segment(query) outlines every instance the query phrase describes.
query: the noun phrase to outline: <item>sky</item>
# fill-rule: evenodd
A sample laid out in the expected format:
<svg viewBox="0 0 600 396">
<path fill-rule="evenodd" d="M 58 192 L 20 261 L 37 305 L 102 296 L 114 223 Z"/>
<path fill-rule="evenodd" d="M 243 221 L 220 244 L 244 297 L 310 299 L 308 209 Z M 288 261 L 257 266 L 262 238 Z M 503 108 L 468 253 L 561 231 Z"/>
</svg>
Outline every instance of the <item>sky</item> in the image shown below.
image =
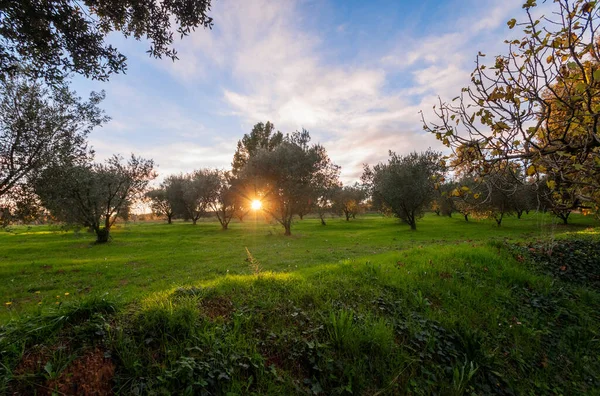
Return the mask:
<svg viewBox="0 0 600 396">
<path fill-rule="evenodd" d="M 468 82 L 478 50 L 491 56 L 505 51 L 504 40 L 515 35 L 505 24 L 511 18 L 523 18 L 522 0 L 213 0 L 211 15 L 214 19 L 213 30 L 200 29 L 174 43 L 180 60 L 154 59 L 147 56 L 148 42 L 125 39 L 114 33 L 108 40 L 128 57 L 127 74 L 113 76 L 108 83 L 76 77 L 73 86 L 83 98 L 92 90 L 107 92 L 102 106 L 112 120 L 91 133 L 90 142 L 100 160 L 117 153 L 127 157 L 131 153 L 155 160 L 159 177 L 206 167 L 229 169 L 237 141 L 258 122 L 272 121 L 278 130 L 288 133 L 304 128 L 310 131 L 313 143 L 323 143 L 333 162 L 342 167 L 342 181 L 348 185 L 359 179 L 364 163 L 373 164 L 386 160 L 389 149 L 401 154 L 428 149 L 443 150 L 441 144 L 422 128 L 420 110 L 433 121 L 432 108 L 439 98 L 451 101 Z"/>
</svg>

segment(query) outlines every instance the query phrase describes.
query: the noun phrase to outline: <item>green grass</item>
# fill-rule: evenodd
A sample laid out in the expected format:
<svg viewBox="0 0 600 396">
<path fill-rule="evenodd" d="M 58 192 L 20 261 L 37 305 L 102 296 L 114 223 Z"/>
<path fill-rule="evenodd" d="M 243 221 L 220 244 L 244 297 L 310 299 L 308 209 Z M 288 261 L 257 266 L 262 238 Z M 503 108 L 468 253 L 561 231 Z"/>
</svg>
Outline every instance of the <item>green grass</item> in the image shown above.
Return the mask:
<svg viewBox="0 0 600 396">
<path fill-rule="evenodd" d="M 600 231 L 593 219 L 575 215 L 570 226 L 559 225 L 549 216 L 534 213 L 521 219 L 508 218 L 500 229 L 487 221 L 480 222 L 426 215 L 415 233 L 392 219 L 369 215 L 350 222 L 332 218 L 324 228 L 315 218 L 295 222 L 292 237 L 284 237 L 279 227 L 258 221 L 232 224 L 230 231 L 220 231 L 217 223 L 131 224 L 116 229 L 111 244 L 94 246 L 92 234 L 54 231 L 47 227 L 19 227 L 0 235 L 0 295 L 12 305 L 3 306 L 0 340 L 2 359 L 1 377 L 7 388 L 30 394 L 42 386 L 60 390 L 61 381 L 94 347 L 105 351 L 114 370 L 111 383 L 117 393 L 260 394 L 425 394 L 502 393 L 507 394 L 596 393 L 600 386 L 600 294 L 595 287 L 558 278 L 533 262 L 518 256 L 504 245 L 536 240 L 536 247 L 565 238 L 590 238 L 597 247 Z M 22 365 L 30 355 L 42 363 L 24 375 Z M 588 257 L 578 246 L 577 257 Z"/>
<path fill-rule="evenodd" d="M 574 217 L 572 226 L 564 227 L 559 225 L 549 216 L 534 214 L 520 220 L 508 218 L 500 229 L 488 221 L 466 223 L 462 218 L 446 218 L 428 215 L 418 224 L 419 230 L 413 232 L 393 219 L 377 216 L 362 217 L 350 222 L 339 219 L 330 219 L 327 226 L 321 226 L 316 218 L 295 222 L 292 237 L 283 236 L 280 226 L 265 224 L 262 220 L 233 223 L 228 231 L 221 231 L 217 222 L 205 222 L 195 226 L 188 223 L 147 223 L 122 225 L 113 231 L 113 241 L 106 245 L 94 245 L 94 236 L 85 232 L 63 232 L 47 227 L 13 227 L 10 232 L 0 232 L 0 296 L 3 302 L 13 302 L 10 307 L 4 306 L 0 318 L 7 319 L 16 312 L 35 308 L 41 301 L 43 306 L 82 295 L 110 293 L 125 301 L 130 301 L 150 293 L 229 275 L 250 273 L 246 249 L 269 271 L 288 272 L 347 259 L 430 244 L 481 243 L 493 239 L 543 238 L 581 230 L 595 223 L 590 217 Z"/>
</svg>

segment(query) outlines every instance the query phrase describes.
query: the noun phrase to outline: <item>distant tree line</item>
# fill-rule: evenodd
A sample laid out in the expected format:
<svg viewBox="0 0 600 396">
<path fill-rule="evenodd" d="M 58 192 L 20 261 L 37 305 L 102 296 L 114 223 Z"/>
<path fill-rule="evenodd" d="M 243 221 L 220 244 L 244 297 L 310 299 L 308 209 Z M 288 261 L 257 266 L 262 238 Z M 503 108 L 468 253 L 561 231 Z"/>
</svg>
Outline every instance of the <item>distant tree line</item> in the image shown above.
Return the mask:
<svg viewBox="0 0 600 396">
<path fill-rule="evenodd" d="M 518 161 L 507 161 L 495 164 L 496 169 L 485 174 L 474 172 L 471 168 L 453 164 L 448 165 L 441 153 L 429 150 L 422 153 L 414 152 L 404 156 L 391 152 L 387 163 L 381 163 L 372 167 L 366 166 L 361 179 L 371 198 L 372 207 L 384 213 L 398 218 L 414 230 L 418 219 L 427 211 L 431 210 L 437 214 L 451 217 L 455 213 L 460 213 L 467 222 L 469 217 L 493 219 L 499 227 L 506 216 L 516 215 L 520 219 L 523 213 L 534 211 L 552 212 L 566 224 L 573 207 L 568 195 L 563 195 L 548 186 L 548 179 L 533 177 Z M 449 169 L 453 170 L 453 178 L 449 177 Z"/>
</svg>

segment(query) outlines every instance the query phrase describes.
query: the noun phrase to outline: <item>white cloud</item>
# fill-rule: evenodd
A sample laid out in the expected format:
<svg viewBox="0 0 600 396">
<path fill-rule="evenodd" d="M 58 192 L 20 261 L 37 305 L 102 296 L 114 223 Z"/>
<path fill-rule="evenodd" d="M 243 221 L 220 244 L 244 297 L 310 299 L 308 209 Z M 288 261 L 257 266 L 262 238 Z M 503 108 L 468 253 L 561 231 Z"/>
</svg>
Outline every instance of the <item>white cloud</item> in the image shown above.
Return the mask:
<svg viewBox="0 0 600 396">
<path fill-rule="evenodd" d="M 314 140 L 325 144 L 333 160 L 342 166 L 345 181 L 350 182 L 358 178 L 363 164 L 386 160 L 388 149 L 403 153 L 430 147 L 441 149 L 434 138 L 422 131 L 419 110 L 423 109 L 429 118 L 437 94 L 448 99 L 458 94 L 462 86 L 467 84 L 477 50 L 491 51 L 501 47 L 503 38 L 496 31 L 523 0 L 488 0 L 474 12 L 426 36 L 416 31 L 398 36 L 392 31 L 389 37 L 372 38 L 374 47 L 388 48 L 393 41 L 400 43 L 395 49 L 375 59 L 333 59 L 328 56 L 328 37 L 321 37 L 318 31 L 307 29 L 300 11 L 302 3 L 291 0 L 278 1 L 260 0 L 221 0 L 214 3 L 215 30 L 209 31 L 199 30 L 177 45 L 180 60 L 174 63 L 164 60 L 155 64 L 190 89 L 214 82 L 215 76 L 225 76 L 216 82 L 221 89 L 224 108 L 218 113 L 239 117 L 243 124 L 242 133 L 247 132 L 255 122 L 272 120 L 278 129 L 288 132 L 304 127 L 310 130 Z M 136 94 L 123 87 L 118 99 L 125 105 L 133 107 L 129 115 L 117 116 L 112 124 L 116 141 L 119 130 L 137 130 L 148 126 L 174 134 L 180 138 L 159 147 L 143 147 L 144 154 L 155 158 L 161 165 L 161 171 L 185 171 L 204 166 L 229 166 L 237 138 L 218 140 L 204 139 L 205 145 L 194 144 L 194 137 L 209 133 L 195 118 L 181 110 L 177 103 L 157 98 L 136 101 Z M 339 37 L 351 37 L 350 22 L 334 25 Z M 135 116 L 142 111 L 149 115 L 142 120 Z"/>
<path fill-rule="evenodd" d="M 347 181 L 359 175 L 362 163 L 384 160 L 389 149 L 404 153 L 433 146 L 440 149 L 435 140 L 422 131 L 419 113 L 420 106 L 432 107 L 433 102 L 423 103 L 435 93 L 443 96 L 454 95 L 469 81 L 469 72 L 465 62 L 476 54 L 468 35 L 498 26 L 508 7 L 495 6 L 484 18 L 474 16 L 467 31 L 459 29 L 431 37 L 404 37 L 403 43 L 412 43 L 408 48 L 399 48 L 393 53 L 384 55 L 380 63 L 367 66 L 355 66 L 352 61 L 333 65 L 323 62 L 323 50 L 319 36 L 306 34 L 298 20 L 294 2 L 247 1 L 233 9 L 226 4 L 227 16 L 222 20 L 218 4 L 215 17 L 220 20 L 221 30 L 228 33 L 218 34 L 214 37 L 219 43 L 204 47 L 200 43 L 197 49 L 201 51 L 227 51 L 230 57 L 225 64 L 236 78 L 237 86 L 224 88 L 223 97 L 236 114 L 246 121 L 248 126 L 259 121 L 272 120 L 281 130 L 288 131 L 304 127 L 310 130 L 315 138 L 325 144 L 333 160 L 343 166 L 343 176 Z M 410 77 L 409 84 L 393 93 L 388 92 L 387 86 L 397 73 L 405 72 Z M 268 9 L 264 23 L 254 24 L 242 22 L 256 16 L 255 10 Z M 231 41 L 233 31 L 238 33 L 237 40 Z"/>
</svg>

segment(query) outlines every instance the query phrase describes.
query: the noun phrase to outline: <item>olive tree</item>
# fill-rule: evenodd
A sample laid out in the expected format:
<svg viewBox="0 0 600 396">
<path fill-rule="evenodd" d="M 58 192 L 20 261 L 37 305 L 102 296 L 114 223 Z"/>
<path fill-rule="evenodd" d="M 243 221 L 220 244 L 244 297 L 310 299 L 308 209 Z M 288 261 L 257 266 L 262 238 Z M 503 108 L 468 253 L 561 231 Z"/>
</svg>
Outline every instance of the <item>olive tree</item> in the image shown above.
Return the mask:
<svg viewBox="0 0 600 396">
<path fill-rule="evenodd" d="M 159 188 L 151 190 L 146 193 L 146 198 L 150 201 L 150 205 L 153 211 L 157 215 L 167 217 L 168 224 L 172 224 L 173 218 L 177 215 L 178 211 L 181 212 L 183 188 L 182 185 L 182 178 L 177 175 L 169 175 L 160 184 Z"/>
<path fill-rule="evenodd" d="M 402 156 L 390 151 L 390 157 L 387 163 L 380 163 L 371 168 L 366 166 L 362 179 L 368 186 L 373 197 L 373 201 L 378 203 L 380 209 L 386 213 L 392 214 L 410 226 L 411 230 L 416 230 L 416 220 L 423 216 L 425 210 L 429 207 L 435 196 L 435 188 L 437 181 L 443 177 L 444 169 L 441 153 L 429 150 L 422 153 L 415 152 Z"/>
<path fill-rule="evenodd" d="M 110 230 L 117 218 L 127 211 L 132 202 L 143 197 L 149 182 L 157 176 L 153 170 L 154 164 L 152 160 L 148 160 L 132 155 L 126 163 L 121 157 L 115 155 L 103 163 L 98 163 L 78 165 L 58 166 L 45 169 L 34 182 L 35 190 L 43 206 L 49 210 L 53 217 L 65 222 L 79 224 L 93 229 L 97 237 L 97 243 L 104 243 L 109 240 Z"/>
<path fill-rule="evenodd" d="M 237 187 L 240 183 L 234 178 L 230 172 L 226 171 L 215 170 L 214 174 L 217 181 L 214 198 L 210 203 L 210 207 L 214 212 L 223 230 L 227 230 L 229 224 L 233 217 L 237 215 L 242 209 L 240 206 L 240 194 Z"/>
<path fill-rule="evenodd" d="M 333 187 L 323 187 L 319 189 L 316 193 L 315 210 L 323 226 L 327 225 L 326 220 L 325 220 L 328 213 L 335 213 L 334 204 L 334 197 L 337 190 L 338 186 Z"/>
<path fill-rule="evenodd" d="M 333 206 L 337 212 L 343 214 L 347 222 L 351 218 L 355 218 L 360 211 L 361 207 L 361 202 L 366 198 L 364 190 L 359 186 L 355 184 L 354 186 L 348 186 L 338 187 L 333 194 Z"/>
<path fill-rule="evenodd" d="M 322 225 L 326 225 L 325 217 L 327 213 L 335 213 L 335 196 L 338 190 L 341 186 L 341 183 L 339 179 L 341 168 L 333 163 L 329 163 L 327 171 L 321 173 L 321 180 L 319 181 L 314 189 L 314 207 Z"/>
<path fill-rule="evenodd" d="M 498 168 L 482 176 L 464 175 L 459 181 L 451 194 L 457 208 L 465 217 L 467 221 L 469 215 L 480 218 L 493 219 L 500 227 L 504 218 L 514 214 L 521 218 L 523 212 L 533 207 L 534 194 L 535 186 L 524 178 L 521 168 L 518 163 L 510 162 L 506 164 L 497 164 Z"/>
<path fill-rule="evenodd" d="M 477 189 L 479 192 L 476 198 L 481 200 L 475 207 L 476 211 L 487 217 L 495 220 L 496 224 L 500 227 L 504 217 L 514 214 L 514 205 L 513 198 L 517 190 L 515 180 L 510 173 L 506 172 L 495 172 L 485 176 Z"/>
<path fill-rule="evenodd" d="M 178 176 L 181 183 L 181 193 L 177 207 L 178 212 L 185 218 L 191 220 L 195 226 L 199 219 L 206 216 L 211 205 L 217 198 L 220 185 L 220 180 L 219 175 L 210 169 L 201 169 L 188 174 Z"/>
<path fill-rule="evenodd" d="M 334 172 L 337 168 L 330 160 L 324 147 L 318 144 L 310 145 L 310 134 L 304 130 L 286 136 L 280 143 L 271 150 L 264 148 L 260 149 L 254 156 L 250 157 L 242 169 L 240 178 L 247 183 L 254 186 L 260 194 L 264 210 L 275 219 L 284 227 L 285 235 L 291 235 L 292 218 L 298 211 L 308 197 L 312 196 L 315 190 L 331 177 L 330 172 Z"/>
<path fill-rule="evenodd" d="M 92 93 L 88 101 L 83 101 L 63 84 L 50 87 L 37 80 L 28 78 L 22 75 L 0 79 L 0 198 L 20 183 L 24 183 L 36 173 L 53 164 L 70 163 L 75 161 L 88 160 L 89 153 L 87 149 L 86 138 L 90 131 L 108 120 L 98 105 L 104 97 L 104 93 Z"/>
</svg>

